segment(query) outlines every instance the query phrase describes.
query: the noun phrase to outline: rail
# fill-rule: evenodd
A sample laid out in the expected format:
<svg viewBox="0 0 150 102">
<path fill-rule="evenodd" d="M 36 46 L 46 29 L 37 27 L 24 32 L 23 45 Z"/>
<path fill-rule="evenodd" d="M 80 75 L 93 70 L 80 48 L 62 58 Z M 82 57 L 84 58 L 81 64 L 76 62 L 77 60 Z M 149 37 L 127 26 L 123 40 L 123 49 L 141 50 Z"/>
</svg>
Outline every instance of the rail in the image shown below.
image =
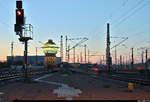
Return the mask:
<svg viewBox="0 0 150 102">
<path fill-rule="evenodd" d="M 0 81 L 4 81 L 18 78 L 23 78 L 24 77 L 24 73 L 22 72 L 17 72 L 15 73 L 9 73 L 1 75 L 0 76 Z M 47 71 L 34 71 L 36 72 L 32 71 L 28 73 L 30 76 L 32 75 L 36 75 L 45 74 L 49 72 Z"/>
<path fill-rule="evenodd" d="M 113 79 L 116 80 L 125 81 L 126 82 L 130 82 L 143 85 L 150 85 L 150 80 L 143 79 L 133 78 L 129 78 L 125 77 L 127 78 L 115 75 L 111 75 L 113 76 L 108 77 Z"/>
</svg>

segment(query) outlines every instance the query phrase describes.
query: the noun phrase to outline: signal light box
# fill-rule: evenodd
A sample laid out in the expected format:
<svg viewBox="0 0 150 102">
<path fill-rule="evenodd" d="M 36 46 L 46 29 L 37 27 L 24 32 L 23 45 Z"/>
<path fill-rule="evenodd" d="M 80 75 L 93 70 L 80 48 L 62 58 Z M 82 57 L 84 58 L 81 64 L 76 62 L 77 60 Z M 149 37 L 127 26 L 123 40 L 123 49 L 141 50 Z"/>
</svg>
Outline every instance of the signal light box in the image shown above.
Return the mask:
<svg viewBox="0 0 150 102">
<path fill-rule="evenodd" d="M 22 7 L 22 1 L 16 1 L 16 8 L 21 9 Z"/>
<path fill-rule="evenodd" d="M 17 9 L 16 12 L 16 24 L 19 25 L 24 25 L 24 10 L 22 9 Z"/>
</svg>

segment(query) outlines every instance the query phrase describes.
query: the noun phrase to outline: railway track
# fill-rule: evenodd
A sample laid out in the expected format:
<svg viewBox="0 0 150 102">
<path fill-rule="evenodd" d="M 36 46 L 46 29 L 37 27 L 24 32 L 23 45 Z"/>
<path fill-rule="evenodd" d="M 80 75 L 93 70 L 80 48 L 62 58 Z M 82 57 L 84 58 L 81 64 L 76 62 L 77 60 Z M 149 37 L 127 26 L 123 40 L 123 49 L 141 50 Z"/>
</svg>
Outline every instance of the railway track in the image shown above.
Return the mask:
<svg viewBox="0 0 150 102">
<path fill-rule="evenodd" d="M 150 80 L 147 80 L 143 78 L 144 79 L 137 78 L 133 78 L 137 76 L 135 75 L 139 75 L 136 73 L 132 74 L 134 73 L 122 73 L 124 74 L 120 73 L 115 73 L 112 75 L 107 75 L 107 77 L 113 79 L 113 80 L 117 80 L 126 82 L 130 82 L 143 85 L 148 85 L 149 87 L 150 84 Z M 82 71 L 74 70 L 76 69 L 71 69 L 71 71 L 79 72 L 83 72 Z M 86 72 L 86 74 L 91 74 L 93 73 Z M 102 75 L 100 74 L 96 73 L 98 74 L 94 74 L 97 75 Z M 123 76 L 118 75 L 120 74 Z"/>
<path fill-rule="evenodd" d="M 117 75 L 112 75 L 108 77 L 111 78 L 115 80 L 125 81 L 126 82 L 130 82 L 143 85 L 148 85 L 149 87 L 150 83 L 150 80 L 143 79 L 135 78 L 129 78 Z"/>
<path fill-rule="evenodd" d="M 13 73 L 1 74 L 0 77 L 0 81 L 5 81 L 18 78 L 23 78 L 24 77 L 24 73 L 22 72 L 15 72 L 17 73 Z M 26 73 L 30 76 L 36 75 L 45 74 L 49 72 L 47 71 L 33 71 Z"/>
</svg>

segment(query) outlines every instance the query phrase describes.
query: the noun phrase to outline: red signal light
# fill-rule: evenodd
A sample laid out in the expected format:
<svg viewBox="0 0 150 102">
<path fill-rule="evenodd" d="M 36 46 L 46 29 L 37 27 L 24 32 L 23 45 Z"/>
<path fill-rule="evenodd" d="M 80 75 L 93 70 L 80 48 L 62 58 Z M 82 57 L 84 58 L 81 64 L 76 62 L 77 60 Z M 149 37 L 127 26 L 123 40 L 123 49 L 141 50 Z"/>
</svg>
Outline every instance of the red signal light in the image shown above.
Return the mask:
<svg viewBox="0 0 150 102">
<path fill-rule="evenodd" d="M 17 15 L 20 16 L 22 15 L 22 12 L 19 10 L 17 10 Z"/>
<path fill-rule="evenodd" d="M 19 25 L 23 25 L 24 23 L 24 10 L 22 9 L 16 9 L 16 24 Z"/>
<path fill-rule="evenodd" d="M 99 69 L 96 67 L 93 68 L 94 71 L 98 71 Z"/>
<path fill-rule="evenodd" d="M 138 70 L 143 70 L 145 68 L 143 67 L 139 67 L 141 66 L 135 68 Z"/>
</svg>

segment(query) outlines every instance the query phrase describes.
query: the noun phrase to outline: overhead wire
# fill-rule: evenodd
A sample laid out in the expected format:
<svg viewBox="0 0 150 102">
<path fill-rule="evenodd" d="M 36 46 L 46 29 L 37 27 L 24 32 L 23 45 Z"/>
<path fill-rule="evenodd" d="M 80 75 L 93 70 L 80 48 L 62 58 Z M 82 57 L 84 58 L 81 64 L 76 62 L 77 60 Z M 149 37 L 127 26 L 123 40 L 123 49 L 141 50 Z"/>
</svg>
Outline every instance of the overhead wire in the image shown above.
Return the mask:
<svg viewBox="0 0 150 102">
<path fill-rule="evenodd" d="M 138 8 L 136 9 L 130 14 L 121 20 L 115 27 L 115 28 L 119 26 L 121 24 L 132 16 L 140 10 L 150 3 L 150 1 L 146 2 Z"/>
<path fill-rule="evenodd" d="M 129 9 L 118 18 L 117 18 L 111 23 L 114 24 L 117 22 L 119 22 L 119 20 L 120 20 L 131 12 L 135 9 L 140 5 L 141 5 L 141 3 L 145 0 L 142 0 L 138 1 L 136 5 Z"/>
<path fill-rule="evenodd" d="M 130 17 L 136 13 L 150 3 L 150 1 L 144 2 L 144 0 L 141 0 L 136 4 L 137 5 L 131 8 L 130 10 L 132 10 L 131 12 L 128 13 L 129 15 L 126 16 L 124 17 L 124 16 L 122 16 L 120 17 L 121 20 L 120 20 L 120 22 L 116 25 L 119 26 L 123 22 L 126 21 Z M 143 34 L 144 32 L 148 31 L 147 29 L 146 31 L 143 31 L 139 33 L 136 33 L 134 35 L 136 34 L 137 35 L 138 34 L 139 35 L 139 34 Z M 142 41 L 143 44 L 144 40 Z M 135 47 L 135 44 L 134 44 L 134 47 Z M 115 21 L 115 23 L 117 22 Z M 140 43 L 140 44 L 142 44 Z M 142 4 L 141 3 L 142 3 Z M 133 10 L 132 9 L 133 9 Z M 123 17 L 123 18 L 122 18 Z M 119 21 L 119 20 L 118 20 Z M 116 26 L 115 27 L 116 27 Z M 133 34 L 132 35 L 133 35 Z M 137 44 L 137 43 L 136 43 Z"/>
<path fill-rule="evenodd" d="M 105 20 L 103 25 L 104 27 L 106 23 L 110 21 L 108 20 L 111 20 L 113 18 L 114 14 L 115 14 L 120 10 L 126 6 L 129 0 L 124 0 L 122 4 L 120 5 L 122 6 L 120 6 L 116 9 L 111 12 L 108 18 L 107 17 L 103 17 L 107 19 Z M 96 30 L 100 28 L 101 27 L 97 27 L 94 31 L 94 34 L 91 35 L 96 36 L 97 36 L 96 31 Z M 104 31 L 100 30 L 102 31 L 98 32 L 98 34 L 100 34 Z"/>
<path fill-rule="evenodd" d="M 145 38 L 144 40 L 140 41 L 139 40 L 135 42 L 132 46 L 135 47 L 137 44 L 138 46 L 144 43 L 145 42 Z M 147 29 L 145 30 L 137 33 L 131 34 L 133 35 L 140 35 L 144 34 L 144 33 L 149 31 L 149 29 Z M 136 36 L 136 37 L 137 37 L 138 36 Z M 140 43 L 140 44 L 139 45 L 139 43 Z"/>
<path fill-rule="evenodd" d="M 115 14 L 117 13 L 123 8 L 127 5 L 128 1 L 129 0 L 125 0 L 121 5 L 121 6 L 116 9 L 112 12 L 111 13 L 107 19 L 108 20 L 104 23 L 106 23 L 111 19 L 112 19 Z"/>
</svg>

